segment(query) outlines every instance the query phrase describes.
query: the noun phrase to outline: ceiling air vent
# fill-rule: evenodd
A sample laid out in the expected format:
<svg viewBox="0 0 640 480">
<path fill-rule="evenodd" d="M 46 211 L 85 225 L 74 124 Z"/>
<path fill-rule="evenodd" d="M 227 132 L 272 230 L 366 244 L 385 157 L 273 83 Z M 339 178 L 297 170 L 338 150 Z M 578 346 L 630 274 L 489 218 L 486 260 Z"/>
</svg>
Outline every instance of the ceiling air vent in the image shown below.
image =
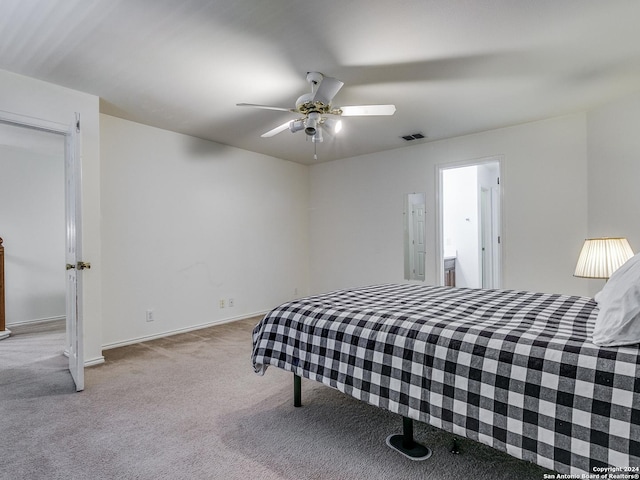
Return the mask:
<svg viewBox="0 0 640 480">
<path fill-rule="evenodd" d="M 410 141 L 418 139 L 422 139 L 426 137 L 422 134 L 420 133 L 416 133 L 414 134 L 400 136 L 406 141 Z"/>
</svg>

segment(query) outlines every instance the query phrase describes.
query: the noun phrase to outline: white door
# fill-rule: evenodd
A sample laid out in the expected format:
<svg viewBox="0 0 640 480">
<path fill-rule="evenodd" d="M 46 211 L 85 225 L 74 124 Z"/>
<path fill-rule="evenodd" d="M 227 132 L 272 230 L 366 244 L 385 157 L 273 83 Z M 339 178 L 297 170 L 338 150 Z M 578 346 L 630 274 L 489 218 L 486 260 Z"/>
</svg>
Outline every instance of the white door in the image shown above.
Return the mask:
<svg viewBox="0 0 640 480">
<path fill-rule="evenodd" d="M 493 288 L 494 284 L 493 275 L 493 253 L 492 232 L 493 234 L 492 221 L 493 217 L 491 209 L 492 203 L 491 198 L 492 190 L 485 188 L 481 188 L 480 226 L 481 252 L 481 266 L 482 288 Z"/>
<path fill-rule="evenodd" d="M 82 317 L 81 301 L 82 295 L 82 272 L 77 271 L 78 261 L 81 257 L 80 218 L 81 213 L 80 206 L 81 177 L 80 172 L 80 139 L 79 118 L 74 119 L 70 126 L 42 119 L 38 119 L 8 112 L 0 111 L 0 122 L 15 126 L 47 132 L 65 137 L 65 199 L 66 233 L 66 251 L 65 256 L 66 264 L 72 267 L 67 270 L 66 281 L 66 344 L 65 353 L 69 358 L 69 368 L 78 392 L 84 389 L 84 363 Z"/>
<path fill-rule="evenodd" d="M 487 188 L 481 188 L 481 206 L 480 210 L 481 216 L 480 226 L 481 250 L 481 258 L 482 288 L 498 288 L 501 286 L 500 273 L 500 261 L 501 255 L 500 251 L 499 208 L 499 183 L 498 186 Z"/>
<path fill-rule="evenodd" d="M 80 236 L 80 189 L 79 176 L 80 167 L 79 122 L 77 127 L 73 126 L 66 136 L 65 167 L 66 243 L 66 311 L 67 349 L 69 360 L 69 368 L 78 392 L 84 389 L 84 363 L 82 317 L 82 313 L 80 301 L 82 273 L 84 265 L 81 261 Z"/>
<path fill-rule="evenodd" d="M 491 223 L 492 227 L 492 233 L 491 238 L 493 255 L 492 270 L 493 288 L 501 288 L 502 284 L 502 278 L 501 274 L 502 270 L 502 266 L 501 262 L 502 256 L 501 225 L 500 183 L 498 178 L 497 186 L 492 187 L 491 192 L 491 211 L 492 219 Z"/>
</svg>

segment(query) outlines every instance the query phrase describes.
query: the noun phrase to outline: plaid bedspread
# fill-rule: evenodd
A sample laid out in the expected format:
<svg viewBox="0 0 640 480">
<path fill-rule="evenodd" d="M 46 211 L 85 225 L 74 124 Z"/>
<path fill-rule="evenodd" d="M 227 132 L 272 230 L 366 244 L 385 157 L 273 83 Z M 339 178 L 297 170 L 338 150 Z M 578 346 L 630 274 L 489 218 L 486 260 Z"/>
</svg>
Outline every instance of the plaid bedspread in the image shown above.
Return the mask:
<svg viewBox="0 0 640 480">
<path fill-rule="evenodd" d="M 592 298 L 505 290 L 484 290 L 403 284 L 369 286 L 313 296 L 283 304 L 269 313 L 254 329 L 252 361 L 256 372 L 262 375 L 270 364 L 325 384 L 368 403 L 488 445 L 558 472 L 572 474 L 597 474 L 605 467 L 630 468 L 634 474 L 640 466 L 640 347 L 600 348 L 588 341 L 598 310 Z"/>
</svg>

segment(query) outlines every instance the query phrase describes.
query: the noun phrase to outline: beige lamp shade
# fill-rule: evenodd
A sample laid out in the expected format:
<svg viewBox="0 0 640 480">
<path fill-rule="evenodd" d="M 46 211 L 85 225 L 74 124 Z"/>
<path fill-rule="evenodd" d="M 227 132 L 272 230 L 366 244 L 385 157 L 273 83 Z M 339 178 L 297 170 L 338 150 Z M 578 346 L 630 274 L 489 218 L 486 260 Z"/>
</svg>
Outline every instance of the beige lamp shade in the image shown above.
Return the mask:
<svg viewBox="0 0 640 480">
<path fill-rule="evenodd" d="M 612 273 L 634 255 L 626 238 L 594 238 L 590 239 L 586 239 L 580 253 L 575 271 L 574 276 L 578 277 L 608 279 Z"/>
</svg>

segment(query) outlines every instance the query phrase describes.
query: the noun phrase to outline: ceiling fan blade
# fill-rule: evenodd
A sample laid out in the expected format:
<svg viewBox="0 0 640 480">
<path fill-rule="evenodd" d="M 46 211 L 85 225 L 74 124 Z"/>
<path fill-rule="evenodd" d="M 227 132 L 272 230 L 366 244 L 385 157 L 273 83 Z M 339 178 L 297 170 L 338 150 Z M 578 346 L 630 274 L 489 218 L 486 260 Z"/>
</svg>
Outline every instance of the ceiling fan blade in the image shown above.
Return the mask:
<svg viewBox="0 0 640 480">
<path fill-rule="evenodd" d="M 283 124 L 261 135 L 262 138 L 268 138 L 276 135 L 288 129 L 291 122 L 292 121 L 288 121 Z"/>
<path fill-rule="evenodd" d="M 243 103 L 239 103 L 235 105 L 237 106 L 244 107 L 252 107 L 262 109 L 290 112 L 297 112 L 295 111 L 297 110 L 288 108 L 282 107 L 263 105 L 255 104 Z"/>
<path fill-rule="evenodd" d="M 344 84 L 343 82 L 332 77 L 323 77 L 314 95 L 313 100 L 314 102 L 319 101 L 326 105 L 329 105 L 334 97 L 342 87 Z"/>
<path fill-rule="evenodd" d="M 395 105 L 361 105 L 357 106 L 343 106 L 339 108 L 342 110 L 342 116 L 365 116 L 388 115 L 392 115 L 395 113 L 396 109 Z"/>
</svg>

